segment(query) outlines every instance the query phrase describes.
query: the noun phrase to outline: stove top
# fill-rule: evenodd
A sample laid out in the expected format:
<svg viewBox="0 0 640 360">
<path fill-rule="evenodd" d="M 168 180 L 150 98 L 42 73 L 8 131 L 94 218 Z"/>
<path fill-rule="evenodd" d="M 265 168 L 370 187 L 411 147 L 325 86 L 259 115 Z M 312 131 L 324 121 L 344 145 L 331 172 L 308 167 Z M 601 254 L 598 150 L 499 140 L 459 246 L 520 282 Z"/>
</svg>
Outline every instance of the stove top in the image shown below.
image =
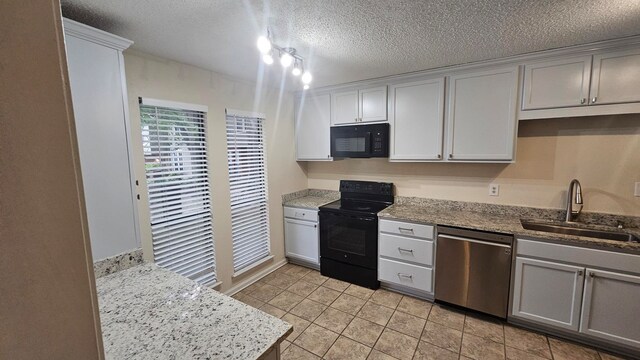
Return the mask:
<svg viewBox="0 0 640 360">
<path fill-rule="evenodd" d="M 357 200 L 341 199 L 325 205 L 320 207 L 320 210 L 331 211 L 335 211 L 357 213 L 370 215 L 374 215 L 391 205 L 390 203 L 375 202 L 363 200 Z"/>
</svg>

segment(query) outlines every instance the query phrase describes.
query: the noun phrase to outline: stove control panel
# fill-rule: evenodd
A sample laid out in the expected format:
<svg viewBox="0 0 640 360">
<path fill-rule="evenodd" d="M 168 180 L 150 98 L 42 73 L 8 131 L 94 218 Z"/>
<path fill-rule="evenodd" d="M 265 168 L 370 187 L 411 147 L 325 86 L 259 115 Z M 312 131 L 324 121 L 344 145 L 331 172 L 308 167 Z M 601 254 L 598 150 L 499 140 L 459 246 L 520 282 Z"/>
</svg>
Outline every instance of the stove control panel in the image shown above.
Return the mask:
<svg viewBox="0 0 640 360">
<path fill-rule="evenodd" d="M 362 181 L 340 180 L 340 192 L 359 193 L 363 194 L 382 195 L 393 195 L 393 183 L 372 182 L 366 181 Z"/>
</svg>

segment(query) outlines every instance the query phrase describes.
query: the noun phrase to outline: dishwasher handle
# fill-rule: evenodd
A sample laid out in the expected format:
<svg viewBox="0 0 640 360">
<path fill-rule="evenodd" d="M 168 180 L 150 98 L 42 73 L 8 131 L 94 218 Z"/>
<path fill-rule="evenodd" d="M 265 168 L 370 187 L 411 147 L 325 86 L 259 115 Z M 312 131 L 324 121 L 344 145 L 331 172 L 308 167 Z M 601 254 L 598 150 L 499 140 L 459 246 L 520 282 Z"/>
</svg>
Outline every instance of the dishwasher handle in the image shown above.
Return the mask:
<svg viewBox="0 0 640 360">
<path fill-rule="evenodd" d="M 481 240 L 462 237 L 444 234 L 438 234 L 438 238 L 441 238 L 451 240 L 462 241 L 481 244 L 492 246 L 505 248 L 510 249 L 511 249 L 511 245 L 504 244 L 500 243 L 492 242 Z"/>
</svg>

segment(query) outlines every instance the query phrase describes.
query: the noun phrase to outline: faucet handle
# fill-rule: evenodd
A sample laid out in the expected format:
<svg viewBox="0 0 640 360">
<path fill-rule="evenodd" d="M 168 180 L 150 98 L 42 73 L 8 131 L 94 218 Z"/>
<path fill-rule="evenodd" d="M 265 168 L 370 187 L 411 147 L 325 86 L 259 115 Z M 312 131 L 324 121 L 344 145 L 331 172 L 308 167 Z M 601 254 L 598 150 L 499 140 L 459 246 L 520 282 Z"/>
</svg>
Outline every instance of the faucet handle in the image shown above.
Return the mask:
<svg viewBox="0 0 640 360">
<path fill-rule="evenodd" d="M 624 227 L 624 223 L 623 225 L 622 221 L 618 220 L 617 223 L 617 228 L 619 229 L 623 229 Z"/>
</svg>

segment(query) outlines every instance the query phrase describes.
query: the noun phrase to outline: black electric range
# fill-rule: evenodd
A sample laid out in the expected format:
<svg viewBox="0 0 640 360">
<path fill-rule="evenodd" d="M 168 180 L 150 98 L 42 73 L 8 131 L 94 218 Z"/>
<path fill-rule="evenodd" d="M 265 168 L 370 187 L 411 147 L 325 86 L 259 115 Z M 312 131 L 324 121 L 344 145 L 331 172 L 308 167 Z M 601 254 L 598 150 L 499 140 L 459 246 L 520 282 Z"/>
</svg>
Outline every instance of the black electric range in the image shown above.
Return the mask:
<svg viewBox="0 0 640 360">
<path fill-rule="evenodd" d="M 378 240 L 377 238 L 378 228 L 377 213 L 393 203 L 393 184 L 387 183 L 341 180 L 340 185 L 341 199 L 320 207 L 319 215 L 320 219 L 320 260 L 321 274 L 369 288 L 376 289 L 381 285 L 377 279 Z"/>
</svg>

